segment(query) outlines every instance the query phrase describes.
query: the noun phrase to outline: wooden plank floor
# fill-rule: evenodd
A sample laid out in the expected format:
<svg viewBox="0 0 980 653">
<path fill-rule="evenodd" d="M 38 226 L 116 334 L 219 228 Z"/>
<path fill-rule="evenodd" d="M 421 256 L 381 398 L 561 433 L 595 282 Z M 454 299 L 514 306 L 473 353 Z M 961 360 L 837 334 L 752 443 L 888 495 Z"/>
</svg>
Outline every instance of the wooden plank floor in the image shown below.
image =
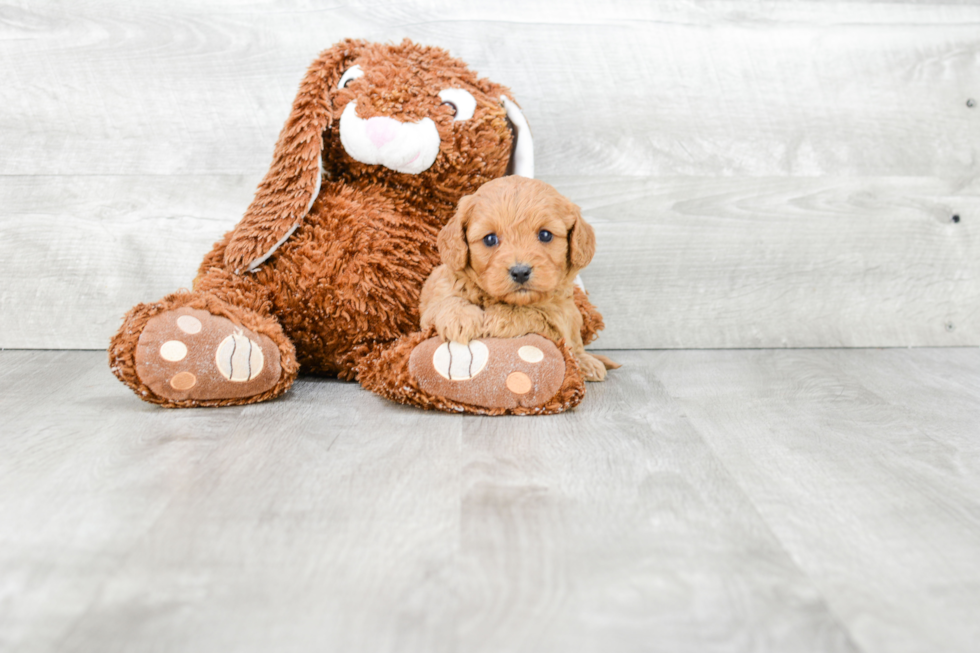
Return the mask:
<svg viewBox="0 0 980 653">
<path fill-rule="evenodd" d="M 975 651 L 980 632 L 980 349 L 616 351 L 625 366 L 606 383 L 590 385 L 585 403 L 571 414 L 544 418 L 483 418 L 427 413 L 387 403 L 348 383 L 304 378 L 280 401 L 240 408 L 170 411 L 141 403 L 109 374 L 103 352 L 3 351 L 0 362 L 0 651 L 296 651 L 391 652 Z"/>
</svg>

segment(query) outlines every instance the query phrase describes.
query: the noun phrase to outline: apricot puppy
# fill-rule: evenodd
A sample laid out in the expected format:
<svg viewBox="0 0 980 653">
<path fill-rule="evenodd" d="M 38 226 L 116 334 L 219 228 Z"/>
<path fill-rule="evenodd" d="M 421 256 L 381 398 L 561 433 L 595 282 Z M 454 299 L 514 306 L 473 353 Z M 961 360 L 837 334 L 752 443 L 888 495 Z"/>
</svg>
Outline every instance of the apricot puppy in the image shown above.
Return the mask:
<svg viewBox="0 0 980 653">
<path fill-rule="evenodd" d="M 607 373 L 603 361 L 585 351 L 581 335 L 582 317 L 573 300 L 574 280 L 578 272 L 589 264 L 595 252 L 594 230 L 582 218 L 578 207 L 543 181 L 510 175 L 489 182 L 472 195 L 462 197 L 454 216 L 438 235 L 438 246 L 443 264 L 435 268 L 423 287 L 420 301 L 422 329 L 433 327 L 442 339 L 465 344 L 477 337 L 511 338 L 536 333 L 567 342 L 587 381 L 602 381 Z"/>
</svg>

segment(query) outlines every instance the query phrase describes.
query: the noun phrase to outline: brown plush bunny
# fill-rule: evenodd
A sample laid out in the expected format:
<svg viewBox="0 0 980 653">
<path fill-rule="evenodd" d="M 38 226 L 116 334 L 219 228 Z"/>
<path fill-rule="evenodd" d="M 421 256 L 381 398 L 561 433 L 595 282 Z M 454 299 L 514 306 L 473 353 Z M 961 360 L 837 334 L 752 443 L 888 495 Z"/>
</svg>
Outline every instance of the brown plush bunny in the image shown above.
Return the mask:
<svg viewBox="0 0 980 653">
<path fill-rule="evenodd" d="M 420 388 L 408 368 L 415 345 L 438 346 L 419 331 L 419 289 L 439 259 L 436 242 L 440 229 L 452 218 L 458 201 L 488 181 L 509 173 L 533 177 L 533 151 L 526 121 L 506 88 L 481 78 L 443 50 L 406 41 L 394 46 L 347 39 L 322 53 L 309 68 L 278 141 L 272 165 L 240 223 L 205 257 L 191 291 L 176 292 L 155 303 L 138 305 L 128 312 L 109 349 L 111 370 L 142 399 L 169 407 L 213 406 L 252 403 L 275 397 L 289 389 L 299 370 L 361 381 L 369 388 L 401 401 L 427 407 L 478 412 L 558 412 L 577 403 L 583 394 L 581 376 L 563 343 L 543 343 L 561 381 L 546 398 L 530 392 L 511 409 L 450 400 Z M 575 298 L 584 316 L 583 334 L 587 343 L 601 327 L 601 317 L 580 292 Z M 513 357 L 513 343 L 504 346 L 501 355 Z M 399 386 L 398 397 L 384 389 Z"/>
</svg>

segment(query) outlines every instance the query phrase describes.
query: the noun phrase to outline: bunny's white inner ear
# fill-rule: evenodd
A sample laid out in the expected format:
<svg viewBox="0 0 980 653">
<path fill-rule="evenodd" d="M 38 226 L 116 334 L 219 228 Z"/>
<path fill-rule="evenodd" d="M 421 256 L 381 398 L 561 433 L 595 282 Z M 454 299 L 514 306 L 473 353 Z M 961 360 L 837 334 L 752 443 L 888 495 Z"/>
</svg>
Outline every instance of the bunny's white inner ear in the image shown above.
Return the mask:
<svg viewBox="0 0 980 653">
<path fill-rule="evenodd" d="M 501 96 L 501 101 L 506 111 L 506 115 L 513 125 L 515 132 L 515 141 L 508 173 L 528 178 L 534 178 L 534 162 L 533 141 L 528 123 L 519 107 L 511 100 L 505 96 Z"/>
</svg>

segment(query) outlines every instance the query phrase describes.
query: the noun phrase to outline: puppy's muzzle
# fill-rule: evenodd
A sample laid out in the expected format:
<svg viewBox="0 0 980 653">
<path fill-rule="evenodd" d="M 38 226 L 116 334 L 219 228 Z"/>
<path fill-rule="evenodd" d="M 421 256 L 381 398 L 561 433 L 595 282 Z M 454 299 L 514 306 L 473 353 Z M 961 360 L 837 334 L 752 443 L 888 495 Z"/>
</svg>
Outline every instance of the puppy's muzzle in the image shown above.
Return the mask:
<svg viewBox="0 0 980 653">
<path fill-rule="evenodd" d="M 532 267 L 525 264 L 516 264 L 509 269 L 509 274 L 513 281 L 519 284 L 523 284 L 528 281 L 532 273 Z"/>
</svg>

